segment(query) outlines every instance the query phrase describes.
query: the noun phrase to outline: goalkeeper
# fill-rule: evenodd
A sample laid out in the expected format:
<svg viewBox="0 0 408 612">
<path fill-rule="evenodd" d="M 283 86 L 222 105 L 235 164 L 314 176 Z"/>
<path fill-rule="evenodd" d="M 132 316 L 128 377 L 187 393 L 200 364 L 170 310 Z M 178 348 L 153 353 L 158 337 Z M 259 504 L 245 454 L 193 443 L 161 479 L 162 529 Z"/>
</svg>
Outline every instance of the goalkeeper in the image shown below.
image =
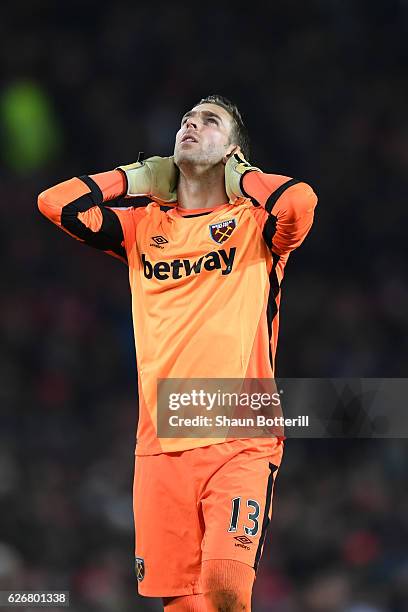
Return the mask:
<svg viewBox="0 0 408 612">
<path fill-rule="evenodd" d="M 203 99 L 184 115 L 175 138 L 174 157 L 155 157 L 110 171 L 72 178 L 42 192 L 37 200 L 42 214 L 79 241 L 115 256 L 128 264 L 138 368 L 139 400 L 139 420 L 135 454 L 134 509 L 136 531 L 135 560 L 139 592 L 144 596 L 162 597 L 165 612 L 250 611 L 253 584 L 271 517 L 273 488 L 282 457 L 283 445 L 281 438 L 160 438 L 157 433 L 157 379 L 224 378 L 248 379 L 273 378 L 279 319 L 280 288 L 289 253 L 301 244 L 310 229 L 317 200 L 312 188 L 303 182 L 283 175 L 267 174 L 249 164 L 248 135 L 237 107 L 217 94 Z M 140 205 L 140 195 L 149 197 L 149 204 Z"/>
</svg>

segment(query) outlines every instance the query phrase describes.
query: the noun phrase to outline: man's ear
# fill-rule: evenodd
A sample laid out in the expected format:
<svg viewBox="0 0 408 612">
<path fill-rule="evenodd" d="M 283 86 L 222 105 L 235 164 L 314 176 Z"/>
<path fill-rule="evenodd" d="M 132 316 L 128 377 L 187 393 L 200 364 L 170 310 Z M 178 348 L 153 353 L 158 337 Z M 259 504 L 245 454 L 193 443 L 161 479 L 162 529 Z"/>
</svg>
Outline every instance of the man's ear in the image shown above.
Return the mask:
<svg viewBox="0 0 408 612">
<path fill-rule="evenodd" d="M 235 144 L 230 144 L 232 145 L 229 145 L 223 158 L 223 163 L 226 164 L 228 160 L 233 154 L 242 152 L 239 146 Z"/>
</svg>

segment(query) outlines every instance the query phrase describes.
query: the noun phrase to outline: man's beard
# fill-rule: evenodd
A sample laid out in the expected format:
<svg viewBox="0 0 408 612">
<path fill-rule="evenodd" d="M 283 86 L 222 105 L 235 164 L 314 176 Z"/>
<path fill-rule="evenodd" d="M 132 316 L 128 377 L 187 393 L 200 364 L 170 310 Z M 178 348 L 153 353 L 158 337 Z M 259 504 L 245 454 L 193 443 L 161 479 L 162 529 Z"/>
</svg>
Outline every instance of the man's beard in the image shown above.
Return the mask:
<svg viewBox="0 0 408 612">
<path fill-rule="evenodd" d="M 212 166 L 221 160 L 215 159 L 215 155 L 205 151 L 182 150 L 177 153 L 179 154 L 175 157 L 175 161 L 178 166 Z"/>
</svg>

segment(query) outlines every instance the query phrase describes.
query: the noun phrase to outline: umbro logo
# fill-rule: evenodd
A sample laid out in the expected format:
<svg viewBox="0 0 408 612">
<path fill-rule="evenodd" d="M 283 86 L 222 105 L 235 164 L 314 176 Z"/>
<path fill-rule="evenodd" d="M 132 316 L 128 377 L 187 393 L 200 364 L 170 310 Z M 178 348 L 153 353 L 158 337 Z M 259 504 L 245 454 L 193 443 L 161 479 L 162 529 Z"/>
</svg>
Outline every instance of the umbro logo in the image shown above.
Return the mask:
<svg viewBox="0 0 408 612">
<path fill-rule="evenodd" d="M 163 244 L 168 243 L 168 240 L 164 237 L 160 235 L 156 236 L 153 236 L 152 239 L 156 244 Z"/>
<path fill-rule="evenodd" d="M 244 536 L 236 536 L 234 539 L 238 540 L 241 544 L 251 544 L 253 543 L 250 539 L 243 535 Z"/>
<path fill-rule="evenodd" d="M 235 543 L 235 546 L 238 547 L 243 548 L 247 550 L 251 550 L 249 545 L 254 543 L 249 539 L 249 538 L 244 535 L 242 536 L 237 536 L 233 538 L 239 542 L 240 543 Z"/>
<path fill-rule="evenodd" d="M 163 249 L 164 247 L 163 245 L 168 243 L 168 240 L 164 237 L 160 235 L 155 236 L 151 237 L 151 240 L 154 242 L 149 244 L 151 245 L 149 246 Z"/>
</svg>

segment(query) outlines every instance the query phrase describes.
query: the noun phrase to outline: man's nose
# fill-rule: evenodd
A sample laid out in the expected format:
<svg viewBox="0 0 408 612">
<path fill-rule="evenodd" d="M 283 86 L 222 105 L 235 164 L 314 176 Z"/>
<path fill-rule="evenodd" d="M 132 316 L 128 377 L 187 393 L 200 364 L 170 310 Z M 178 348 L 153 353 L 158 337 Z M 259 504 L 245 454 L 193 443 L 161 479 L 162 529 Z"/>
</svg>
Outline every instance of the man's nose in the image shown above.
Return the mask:
<svg viewBox="0 0 408 612">
<path fill-rule="evenodd" d="M 197 129 L 197 123 L 193 118 L 189 117 L 186 121 L 186 126 L 187 128 L 192 127 L 195 129 Z"/>
</svg>

